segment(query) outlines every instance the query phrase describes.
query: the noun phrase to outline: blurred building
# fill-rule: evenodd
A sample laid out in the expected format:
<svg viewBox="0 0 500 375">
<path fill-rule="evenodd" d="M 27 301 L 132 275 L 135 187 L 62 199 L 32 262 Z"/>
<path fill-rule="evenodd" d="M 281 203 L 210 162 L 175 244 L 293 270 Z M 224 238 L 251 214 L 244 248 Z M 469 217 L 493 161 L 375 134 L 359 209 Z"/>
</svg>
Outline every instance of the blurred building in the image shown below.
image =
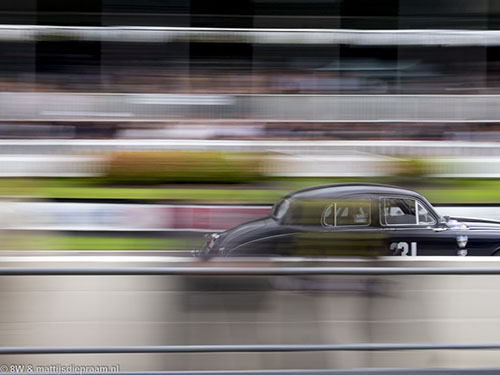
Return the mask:
<svg viewBox="0 0 500 375">
<path fill-rule="evenodd" d="M 23 0 L 15 2 L 3 2 L 0 6 L 0 25 L 72 26 L 108 28 L 113 26 L 168 27 L 184 28 L 186 32 L 194 28 L 227 29 L 215 38 L 202 35 L 165 39 L 151 32 L 145 40 L 137 29 L 138 42 L 132 37 L 110 40 L 102 34 L 112 31 L 104 29 L 92 39 L 85 32 L 53 34 L 50 29 L 25 40 L 12 38 L 4 30 L 0 33 L 2 57 L 0 61 L 0 73 L 4 82 L 3 91 L 60 90 L 103 92 L 221 92 L 244 93 L 402 93 L 497 92 L 500 55 L 498 45 L 484 45 L 479 40 L 466 46 L 459 42 L 451 43 L 400 45 L 397 33 L 368 45 L 360 43 L 359 33 L 350 42 L 324 43 L 313 38 L 305 43 L 297 40 L 294 30 L 317 29 L 364 29 L 364 34 L 381 30 L 425 29 L 494 30 L 499 26 L 500 1 L 475 1 L 442 0 L 434 1 L 389 0 L 378 2 L 363 0 L 257 0 L 208 2 L 201 0 L 143 1 L 91 0 L 81 3 L 53 0 Z M 229 29 L 285 29 L 276 42 L 272 32 L 259 44 Z"/>
</svg>

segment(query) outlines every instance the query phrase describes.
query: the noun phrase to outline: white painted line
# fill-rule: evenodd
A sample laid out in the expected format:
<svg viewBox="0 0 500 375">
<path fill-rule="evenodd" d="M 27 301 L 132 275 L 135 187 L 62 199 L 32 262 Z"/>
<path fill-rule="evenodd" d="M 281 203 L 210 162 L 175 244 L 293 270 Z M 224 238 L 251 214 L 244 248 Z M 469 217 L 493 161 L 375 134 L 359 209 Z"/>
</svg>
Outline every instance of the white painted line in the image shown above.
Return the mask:
<svg viewBox="0 0 500 375">
<path fill-rule="evenodd" d="M 13 263 L 27 263 L 31 262 L 42 263 L 64 262 L 73 263 L 91 262 L 98 263 L 169 263 L 186 262 L 185 257 L 149 256 L 77 256 L 79 255 L 71 256 L 70 255 L 62 256 L 40 255 L 42 256 L 4 256 L 0 257 L 0 262 Z"/>
</svg>

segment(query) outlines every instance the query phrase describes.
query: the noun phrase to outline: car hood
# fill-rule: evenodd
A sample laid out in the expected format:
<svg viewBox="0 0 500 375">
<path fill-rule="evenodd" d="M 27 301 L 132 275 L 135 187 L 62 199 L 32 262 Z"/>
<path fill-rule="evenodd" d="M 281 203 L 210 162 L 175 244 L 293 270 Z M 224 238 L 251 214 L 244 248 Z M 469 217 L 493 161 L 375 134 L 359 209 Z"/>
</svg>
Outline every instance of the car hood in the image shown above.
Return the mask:
<svg viewBox="0 0 500 375">
<path fill-rule="evenodd" d="M 241 224 L 237 226 L 222 232 L 220 237 L 221 243 L 225 243 L 223 242 L 238 240 L 238 242 L 245 242 L 247 238 L 254 237 L 255 233 L 262 231 L 271 226 L 276 226 L 276 221 L 269 217 L 263 218 Z"/>
<path fill-rule="evenodd" d="M 450 219 L 459 221 L 459 222 L 464 224 L 471 230 L 479 230 L 479 229 L 483 230 L 487 229 L 494 230 L 500 230 L 500 220 L 486 219 L 479 218 L 461 217 L 451 217 Z"/>
</svg>

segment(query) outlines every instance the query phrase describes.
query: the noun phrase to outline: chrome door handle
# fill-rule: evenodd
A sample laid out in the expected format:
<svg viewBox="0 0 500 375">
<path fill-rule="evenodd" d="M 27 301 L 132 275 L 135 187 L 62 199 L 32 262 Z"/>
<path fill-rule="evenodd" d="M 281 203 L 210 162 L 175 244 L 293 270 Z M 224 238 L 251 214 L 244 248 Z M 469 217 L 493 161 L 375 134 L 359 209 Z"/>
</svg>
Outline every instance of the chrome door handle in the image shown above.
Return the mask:
<svg viewBox="0 0 500 375">
<path fill-rule="evenodd" d="M 433 231 L 438 232 L 447 230 L 448 228 L 439 227 L 437 228 L 433 228 Z"/>
</svg>

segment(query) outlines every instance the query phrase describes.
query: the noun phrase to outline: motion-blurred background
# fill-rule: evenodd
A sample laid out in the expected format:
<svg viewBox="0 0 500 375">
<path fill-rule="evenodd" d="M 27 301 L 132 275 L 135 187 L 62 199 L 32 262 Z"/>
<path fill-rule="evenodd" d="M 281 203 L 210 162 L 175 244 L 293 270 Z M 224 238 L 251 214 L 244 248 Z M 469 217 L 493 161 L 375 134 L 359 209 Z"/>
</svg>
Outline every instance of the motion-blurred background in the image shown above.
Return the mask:
<svg viewBox="0 0 500 375">
<path fill-rule="evenodd" d="M 215 264 L 181 256 L 201 247 L 205 235 L 265 215 L 280 195 L 311 185 L 351 181 L 395 184 L 419 191 L 443 212 L 500 219 L 500 0 L 0 0 L 0 268 L 33 267 L 201 267 Z M 498 276 L 430 276 L 244 277 L 116 276 L 0 276 L 0 347 L 107 345 L 206 345 L 408 343 L 497 343 L 500 333 Z M 380 367 L 499 366 L 498 350 L 451 351 L 381 352 L 41 355 L 0 355 L 0 372 L 5 372 L 2 364 L 61 365 L 119 365 L 121 371 L 180 370 L 330 369 Z M 499 257 L 436 259 L 392 259 L 251 259 L 251 267 L 323 266 L 491 267 Z M 234 258 L 216 259 L 217 265 L 237 267 Z"/>
<path fill-rule="evenodd" d="M 55 0 L 21 0 L 0 2 L 0 177 L 2 249 L 192 249 L 200 246 L 205 232 L 221 230 L 266 213 L 269 207 L 281 194 L 306 186 L 347 181 L 391 183 L 415 188 L 435 204 L 496 203 L 500 201 L 500 54 L 500 1 L 415 0 L 249 0 L 208 2 L 204 0 L 89 0 L 82 2 Z"/>
</svg>

